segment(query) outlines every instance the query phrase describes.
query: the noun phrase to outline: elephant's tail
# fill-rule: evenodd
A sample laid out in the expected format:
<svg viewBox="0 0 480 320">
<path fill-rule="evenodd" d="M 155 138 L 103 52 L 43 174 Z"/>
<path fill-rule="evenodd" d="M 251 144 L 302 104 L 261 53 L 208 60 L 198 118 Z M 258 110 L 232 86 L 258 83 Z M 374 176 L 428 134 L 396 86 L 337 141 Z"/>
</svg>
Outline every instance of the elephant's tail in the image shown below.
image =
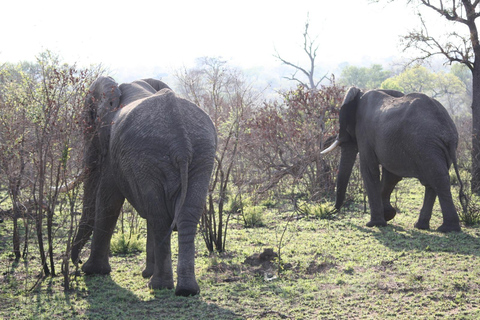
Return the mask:
<svg viewBox="0 0 480 320">
<path fill-rule="evenodd" d="M 180 174 L 181 182 L 181 187 L 180 196 L 176 203 L 175 202 L 174 217 L 171 227 L 172 232 L 173 230 L 176 226 L 178 217 L 180 213 L 183 208 L 187 194 L 188 188 L 188 169 L 189 161 L 185 160 L 183 160 L 179 165 Z"/>
<path fill-rule="evenodd" d="M 460 176 L 458 167 L 457 162 L 458 161 L 454 158 L 452 162 L 453 162 L 454 169 L 460 186 L 459 194 L 459 198 L 462 208 L 462 209 L 465 214 L 468 212 L 468 208 L 469 200 L 465 193 L 464 192 L 464 186 Z"/>
<path fill-rule="evenodd" d="M 180 196 L 175 203 L 174 210 L 174 217 L 168 232 L 165 236 L 161 243 L 162 245 L 167 239 L 167 238 L 171 236 L 172 232 L 176 229 L 177 225 L 178 217 L 184 205 L 188 189 L 188 171 L 189 161 L 185 160 L 180 162 L 179 166 L 181 182 L 180 191 Z"/>
</svg>

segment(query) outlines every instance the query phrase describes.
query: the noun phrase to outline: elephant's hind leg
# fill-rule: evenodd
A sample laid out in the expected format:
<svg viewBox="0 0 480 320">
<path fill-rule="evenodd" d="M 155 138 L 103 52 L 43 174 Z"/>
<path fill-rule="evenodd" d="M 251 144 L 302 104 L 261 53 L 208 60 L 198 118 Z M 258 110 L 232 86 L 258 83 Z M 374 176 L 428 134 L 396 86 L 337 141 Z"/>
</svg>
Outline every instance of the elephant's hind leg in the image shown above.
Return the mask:
<svg viewBox="0 0 480 320">
<path fill-rule="evenodd" d="M 178 218 L 178 258 L 176 295 L 185 296 L 195 295 L 199 293 L 200 289 L 196 280 L 195 273 L 195 237 L 198 223 L 202 214 L 204 208 L 208 190 L 211 168 L 204 169 L 200 167 L 198 173 L 189 177 L 189 184 L 186 201 Z"/>
<path fill-rule="evenodd" d="M 147 217 L 147 264 L 142 274 L 145 277 L 151 276 L 148 285 L 151 289 L 174 289 L 171 250 L 171 242 L 170 227 L 173 219 L 170 215 L 171 209 L 167 208 L 164 192 L 153 185 L 144 185 L 144 190 L 151 190 L 139 195 L 140 210 L 145 214 L 141 215 Z"/>
<path fill-rule="evenodd" d="M 457 232 L 461 231 L 460 220 L 453 201 L 450 188 L 450 179 L 449 175 L 445 175 L 444 177 L 440 178 L 443 183 L 439 183 L 435 188 L 437 193 L 442 211 L 443 218 L 443 222 L 441 226 L 437 230 L 441 232 L 450 232 L 454 231 Z"/>
<path fill-rule="evenodd" d="M 427 187 L 426 190 L 426 194 L 425 198 L 430 197 L 429 202 L 425 201 L 424 206 L 420 214 L 419 223 L 416 224 L 417 228 L 422 227 L 422 222 L 424 227 L 428 227 L 428 225 L 424 223 L 430 220 L 431 212 L 435 198 L 434 197 L 434 193 L 438 196 L 443 216 L 443 223 L 437 230 L 441 232 L 461 231 L 459 217 L 452 199 L 450 187 L 450 178 L 448 168 L 445 164 L 445 162 L 436 162 L 432 160 L 428 162 L 430 167 L 425 169 L 425 172 L 430 174 L 424 178 L 424 182 Z M 430 187 L 433 190 L 429 190 Z"/>
<path fill-rule="evenodd" d="M 419 229 L 428 230 L 430 227 L 430 221 L 435 200 L 437 195 L 433 188 L 429 187 L 431 186 L 426 186 L 425 188 L 425 192 L 423 205 L 421 210 L 420 213 L 418 221 L 416 222 L 414 226 Z"/>
<path fill-rule="evenodd" d="M 396 214 L 396 210 L 391 204 L 390 198 L 393 191 L 395 187 L 402 179 L 402 177 L 396 175 L 390 172 L 382 167 L 382 200 L 384 211 L 384 216 L 386 221 L 390 221 L 394 218 Z"/>
<path fill-rule="evenodd" d="M 169 225 L 162 226 L 158 226 L 158 222 L 148 221 L 148 228 L 154 230 L 154 250 L 154 263 L 152 276 L 149 281 L 148 287 L 152 289 L 173 289 L 174 287 L 171 253 L 171 236 L 169 233 Z M 148 265 L 144 272 L 150 272 L 149 267 L 152 267 Z"/>
<path fill-rule="evenodd" d="M 122 195 L 112 181 L 106 181 L 103 179 L 98 190 L 96 204 L 96 212 L 95 223 L 91 247 L 91 252 L 88 261 L 82 266 L 82 270 L 87 274 L 108 274 L 111 270 L 108 259 L 110 246 L 110 242 L 119 214 L 125 198 Z"/>
</svg>

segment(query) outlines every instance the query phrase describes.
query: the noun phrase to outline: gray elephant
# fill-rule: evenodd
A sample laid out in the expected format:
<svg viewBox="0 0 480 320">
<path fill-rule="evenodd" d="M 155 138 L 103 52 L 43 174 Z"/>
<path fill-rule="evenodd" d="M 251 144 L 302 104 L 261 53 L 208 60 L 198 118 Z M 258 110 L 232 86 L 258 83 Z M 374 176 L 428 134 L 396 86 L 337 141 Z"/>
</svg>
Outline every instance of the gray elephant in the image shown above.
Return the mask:
<svg viewBox="0 0 480 320">
<path fill-rule="evenodd" d="M 347 185 L 358 153 L 359 153 L 361 171 L 368 196 L 371 213 L 371 219 L 367 226 L 383 226 L 397 214 L 390 202 L 390 196 L 396 185 L 403 177 L 417 177 L 425 187 L 425 193 L 423 205 L 415 227 L 421 229 L 429 229 L 432 210 L 436 198 L 438 195 L 443 215 L 443 224 L 437 229 L 442 232 L 461 231 L 459 218 L 451 196 L 449 169 L 452 163 L 461 184 L 456 161 L 456 151 L 458 140 L 456 127 L 444 107 L 437 101 L 419 93 L 405 94 L 391 90 L 374 90 L 364 93 L 354 86 L 348 90 L 340 110 L 339 118 L 340 126 L 339 135 L 333 145 L 322 153 L 329 152 L 339 145 L 341 149 L 341 157 L 337 179 L 336 209 L 340 209 L 344 202 Z M 383 171 L 380 176 L 380 165 Z"/>
<path fill-rule="evenodd" d="M 193 103 L 178 97 L 161 81 L 150 79 L 119 85 L 110 77 L 99 77 L 91 86 L 85 102 L 86 144 L 84 179 L 84 202 L 82 216 L 72 249 L 72 260 L 79 263 L 79 253 L 93 231 L 90 257 L 81 269 L 88 274 L 108 274 L 111 270 L 108 259 L 110 242 L 123 202 L 126 198 L 147 222 L 147 261 L 143 276 L 150 277 L 149 288 L 174 288 L 171 256 L 170 235 L 173 228 L 178 229 L 178 258 L 176 294 L 186 296 L 200 293 L 194 272 L 194 240 L 197 226 L 203 210 L 213 167 L 216 147 L 216 132 L 210 117 Z"/>
</svg>

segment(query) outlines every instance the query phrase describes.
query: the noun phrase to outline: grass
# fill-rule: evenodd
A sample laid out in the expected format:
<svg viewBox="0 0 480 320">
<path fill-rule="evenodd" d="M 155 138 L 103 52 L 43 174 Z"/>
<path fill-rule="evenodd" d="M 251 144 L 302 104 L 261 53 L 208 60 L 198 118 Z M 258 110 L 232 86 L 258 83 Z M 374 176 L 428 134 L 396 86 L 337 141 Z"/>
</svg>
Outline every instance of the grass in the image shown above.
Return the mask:
<svg viewBox="0 0 480 320">
<path fill-rule="evenodd" d="M 443 234 L 433 231 L 423 231 L 412 228 L 422 204 L 423 189 L 414 179 L 400 182 L 396 201 L 400 211 L 392 222 L 385 228 L 367 228 L 368 215 L 363 213 L 363 205 L 354 206 L 333 220 L 293 217 L 292 213 L 273 208 L 263 210 L 263 227 L 245 228 L 241 216 L 232 222 L 227 241 L 227 253 L 208 256 L 201 236 L 197 237 L 196 275 L 202 292 L 198 297 L 175 297 L 171 290 L 151 291 L 146 288 L 147 281 L 141 275 L 145 262 L 145 252 L 111 256 L 112 273 L 108 276 L 72 275 L 73 290 L 63 293 L 62 277 L 47 278 L 33 291 L 27 292 L 37 281 L 35 276 L 39 271 L 33 244 L 31 251 L 32 260 L 15 265 L 10 250 L 10 221 L 0 224 L 0 318 L 11 319 L 281 319 L 433 319 L 438 318 L 461 319 L 480 319 L 480 229 L 476 227 L 464 227 L 461 233 Z M 281 260 L 275 259 L 251 263 L 266 249 L 271 248 L 278 253 L 279 240 L 286 227 L 281 248 Z M 441 223 L 441 213 L 437 202 L 430 226 L 436 229 Z M 173 247 L 173 258 L 175 263 L 177 248 Z M 82 255 L 84 261 L 88 254 L 88 247 Z"/>
</svg>

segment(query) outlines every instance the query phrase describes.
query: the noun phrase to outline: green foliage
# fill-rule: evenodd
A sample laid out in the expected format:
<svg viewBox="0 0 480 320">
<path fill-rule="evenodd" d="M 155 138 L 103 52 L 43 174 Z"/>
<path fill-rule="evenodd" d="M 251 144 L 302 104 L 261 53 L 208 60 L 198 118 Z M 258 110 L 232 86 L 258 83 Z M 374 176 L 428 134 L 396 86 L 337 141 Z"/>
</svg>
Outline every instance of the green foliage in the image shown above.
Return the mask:
<svg viewBox="0 0 480 320">
<path fill-rule="evenodd" d="M 454 170 L 450 170 L 449 173 L 450 179 L 450 183 L 453 187 L 454 186 L 458 185 L 459 182 L 458 177 L 455 171 Z"/>
<path fill-rule="evenodd" d="M 452 65 L 450 72 L 458 78 L 464 85 L 466 89 L 468 95 L 471 95 L 472 91 L 472 73 L 470 69 L 465 65 L 463 64 L 457 63 Z"/>
<path fill-rule="evenodd" d="M 391 78 L 386 79 L 381 85 L 381 89 L 389 89 L 401 91 L 406 94 L 416 92 L 421 92 L 434 97 L 439 98 L 449 94 L 462 95 L 466 93 L 465 85 L 454 73 L 436 72 L 436 73 L 429 70 L 423 66 L 418 66 L 409 69 Z"/>
<path fill-rule="evenodd" d="M 465 211 L 463 209 L 460 205 L 457 206 L 457 210 L 459 214 L 460 220 L 468 226 L 474 226 L 480 224 L 480 196 L 473 194 L 469 193 L 468 195 L 469 201 Z"/>
<path fill-rule="evenodd" d="M 383 82 L 382 83 L 380 88 L 386 90 L 394 90 L 402 92 L 404 91 L 404 88 L 398 83 L 397 79 L 393 78 L 388 78 L 390 79 L 387 79 Z"/>
<path fill-rule="evenodd" d="M 263 215 L 266 208 L 263 206 L 244 206 L 242 211 L 242 215 L 245 227 L 259 227 L 264 225 L 263 219 Z"/>
<path fill-rule="evenodd" d="M 336 211 L 332 203 L 314 203 L 305 201 L 301 201 L 297 204 L 298 210 L 302 215 L 304 215 L 309 218 L 322 219 L 332 219 L 336 213 Z"/>
<path fill-rule="evenodd" d="M 436 76 L 426 68 L 422 66 L 418 66 L 413 68 L 408 69 L 398 75 L 394 77 L 389 79 L 387 83 L 381 85 L 381 89 L 395 89 L 400 91 L 406 94 L 414 92 L 422 92 L 427 94 L 431 92 L 435 86 L 435 80 Z"/>
<path fill-rule="evenodd" d="M 245 204 L 246 204 L 250 203 L 250 199 L 248 197 L 234 196 L 229 196 L 227 201 L 225 210 L 231 213 L 238 213 L 242 211 Z"/>
<path fill-rule="evenodd" d="M 364 89 L 377 89 L 386 79 L 390 77 L 391 73 L 390 71 L 384 70 L 382 66 L 378 64 L 373 64 L 370 68 L 362 67 L 351 66 L 347 66 L 342 70 L 339 81 L 340 84 L 348 87 L 351 86 L 355 86 Z"/>
<path fill-rule="evenodd" d="M 130 254 L 134 253 L 141 252 L 145 246 L 145 242 L 141 240 L 141 235 L 137 234 L 137 235 L 133 234 L 127 235 L 124 233 L 116 233 L 112 238 L 110 247 L 112 254 Z"/>
<path fill-rule="evenodd" d="M 468 111 L 471 99 L 466 82 L 469 78 L 463 73 L 462 69 L 456 68 L 452 68 L 451 72 L 447 73 L 442 71 L 437 72 L 433 72 L 422 66 L 418 66 L 413 68 L 408 69 L 401 73 L 391 78 L 386 79 L 381 85 L 381 89 L 397 90 L 406 94 L 416 92 L 420 92 L 439 100 L 445 106 L 452 116 L 463 114 L 466 111 Z M 463 77 L 463 80 L 457 76 Z"/>
</svg>

